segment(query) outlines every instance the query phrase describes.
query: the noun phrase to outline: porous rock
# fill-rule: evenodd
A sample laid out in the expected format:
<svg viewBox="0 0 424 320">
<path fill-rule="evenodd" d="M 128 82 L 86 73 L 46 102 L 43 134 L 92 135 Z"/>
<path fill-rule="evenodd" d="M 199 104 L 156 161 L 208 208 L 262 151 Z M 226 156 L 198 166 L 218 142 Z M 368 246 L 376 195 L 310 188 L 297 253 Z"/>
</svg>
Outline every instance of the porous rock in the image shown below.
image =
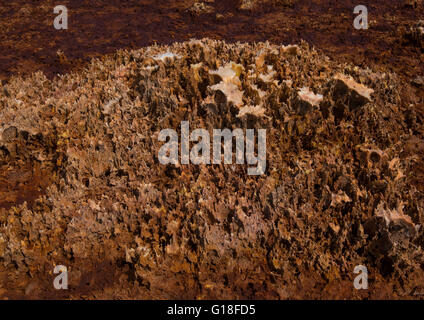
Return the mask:
<svg viewBox="0 0 424 320">
<path fill-rule="evenodd" d="M 267 43 L 233 44 L 205 39 L 129 51 L 125 50 L 92 62 L 86 70 L 49 80 L 40 73 L 24 79 L 15 77 L 2 87 L 9 93 L 0 95 L 1 169 L 10 173 L 10 164 L 40 166 L 49 184 L 31 207 L 24 201 L 0 210 L 0 273 L 8 290 L 2 296 L 27 295 L 55 297 L 59 294 L 51 285 L 53 266 L 61 263 L 71 270 L 73 290 L 60 297 L 157 298 L 199 299 L 210 298 L 379 298 L 387 284 L 391 286 L 390 296 L 412 296 L 415 280 L 423 279 L 422 259 L 424 206 L 422 193 L 412 181 L 417 156 L 408 150 L 408 141 L 422 141 L 419 117 L 413 118 L 395 108 L 402 105 L 399 93 L 403 85 L 394 74 L 382 75 L 349 65 L 337 64 L 304 43 L 290 48 Z M 158 134 L 163 129 L 179 130 L 181 121 L 189 121 L 191 129 L 267 129 L 267 169 L 263 175 L 249 177 L 246 165 L 162 165 L 158 160 Z M 354 266 L 364 264 L 374 276 L 376 289 L 360 294 L 352 286 Z M 295 112 L 299 94 L 310 106 L 308 112 Z"/>
</svg>

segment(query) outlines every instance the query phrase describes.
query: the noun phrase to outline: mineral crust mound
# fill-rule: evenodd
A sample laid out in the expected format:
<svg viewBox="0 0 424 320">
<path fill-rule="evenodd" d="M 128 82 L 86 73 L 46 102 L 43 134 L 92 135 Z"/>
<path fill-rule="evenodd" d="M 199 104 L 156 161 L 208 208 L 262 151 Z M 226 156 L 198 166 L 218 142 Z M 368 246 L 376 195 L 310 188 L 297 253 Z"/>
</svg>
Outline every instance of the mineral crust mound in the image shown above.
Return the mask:
<svg viewBox="0 0 424 320">
<path fill-rule="evenodd" d="M 216 299 L 417 298 L 423 291 L 424 203 L 422 177 L 424 148 L 423 113 L 403 103 L 399 93 L 403 84 L 395 74 L 378 72 L 332 61 L 306 44 L 283 46 L 266 43 L 229 43 L 205 39 L 129 51 L 121 50 L 112 56 L 96 59 L 83 71 L 48 80 L 40 71 L 25 79 L 16 77 L 0 87 L 0 167 L 16 180 L 15 186 L 18 191 L 33 181 L 17 175 L 24 166 L 42 173 L 37 180 L 38 192 L 29 203 L 26 198 L 14 197 L 8 202 L 0 197 L 0 296 L 4 298 L 72 298 Z M 266 172 L 262 175 L 248 176 L 247 165 L 232 164 L 161 164 L 158 159 L 160 130 L 169 128 L 180 132 L 181 121 L 189 121 L 191 129 L 266 129 Z M 367 266 L 370 281 L 368 290 L 356 290 L 353 285 L 356 265 Z M 69 276 L 69 290 L 54 290 L 55 265 L 67 266 Z"/>
</svg>

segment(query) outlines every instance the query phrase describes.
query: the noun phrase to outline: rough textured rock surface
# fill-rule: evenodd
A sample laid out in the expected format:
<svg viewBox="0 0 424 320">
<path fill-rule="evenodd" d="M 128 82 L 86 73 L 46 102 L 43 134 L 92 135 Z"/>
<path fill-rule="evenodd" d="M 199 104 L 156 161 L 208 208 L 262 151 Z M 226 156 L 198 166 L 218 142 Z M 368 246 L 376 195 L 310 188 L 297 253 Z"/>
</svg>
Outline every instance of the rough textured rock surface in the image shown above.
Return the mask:
<svg viewBox="0 0 424 320">
<path fill-rule="evenodd" d="M 416 298 L 424 289 L 424 232 L 423 161 L 424 150 L 423 109 L 403 105 L 400 94 L 403 83 L 393 74 L 376 72 L 347 64 L 338 64 L 303 43 L 298 46 L 280 46 L 267 43 L 233 44 L 211 40 L 193 41 L 167 47 L 155 46 L 133 51 L 120 51 L 112 56 L 94 60 L 84 71 L 49 80 L 40 72 L 26 78 L 13 78 L 0 88 L 0 149 L 2 162 L 39 166 L 52 180 L 36 179 L 49 185 L 44 195 L 16 207 L 0 209 L 0 297 L 112 298 Z M 243 165 L 161 165 L 158 161 L 158 131 L 168 128 L 178 129 L 183 120 L 190 121 L 191 128 L 251 128 L 267 130 L 267 170 L 263 176 L 249 176 Z M 53 289 L 53 266 L 59 264 L 68 266 L 70 290 L 60 292 Z M 367 265 L 370 277 L 370 290 L 358 291 L 353 288 L 354 266 Z"/>
<path fill-rule="evenodd" d="M 408 39 L 414 44 L 416 45 L 424 51 L 424 20 L 420 20 L 413 26 L 412 26 L 407 34 Z"/>
</svg>

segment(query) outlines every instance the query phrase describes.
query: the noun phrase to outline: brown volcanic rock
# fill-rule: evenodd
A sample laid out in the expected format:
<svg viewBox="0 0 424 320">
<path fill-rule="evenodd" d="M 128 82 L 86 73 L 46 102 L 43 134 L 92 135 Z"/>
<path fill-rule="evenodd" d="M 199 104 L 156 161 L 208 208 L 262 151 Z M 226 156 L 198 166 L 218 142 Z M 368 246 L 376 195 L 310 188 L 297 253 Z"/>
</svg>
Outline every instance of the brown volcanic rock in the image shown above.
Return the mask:
<svg viewBox="0 0 424 320">
<path fill-rule="evenodd" d="M 402 105 L 399 94 L 402 84 L 395 75 L 378 73 L 348 65 L 338 65 L 303 43 L 295 49 L 266 43 L 234 44 L 210 40 L 194 40 L 166 47 L 155 46 L 133 51 L 119 51 L 114 56 L 92 61 L 87 70 L 50 81 L 39 73 L 27 79 L 14 78 L 2 88 L 9 94 L 0 96 L 0 148 L 7 156 L 5 164 L 24 158 L 50 170 L 55 177 L 41 198 L 30 209 L 23 205 L 8 210 L 0 208 L 0 276 L 5 278 L 3 296 L 18 297 L 26 293 L 35 297 L 94 298 L 116 297 L 161 298 L 351 298 L 411 297 L 422 285 L 424 194 L 410 179 L 417 165 L 423 162 L 410 142 L 423 140 L 422 114 L 411 115 Z M 248 176 L 246 165 L 161 165 L 158 160 L 158 132 L 167 128 L 178 129 L 181 121 L 190 121 L 190 128 L 251 128 L 267 130 L 267 170 L 263 176 Z M 372 288 L 365 293 L 353 289 L 353 268 L 359 264 L 366 265 L 374 279 Z M 59 293 L 51 287 L 54 264 L 68 265 L 71 290 Z M 299 95 L 308 106 L 305 113 L 299 106 Z"/>
</svg>

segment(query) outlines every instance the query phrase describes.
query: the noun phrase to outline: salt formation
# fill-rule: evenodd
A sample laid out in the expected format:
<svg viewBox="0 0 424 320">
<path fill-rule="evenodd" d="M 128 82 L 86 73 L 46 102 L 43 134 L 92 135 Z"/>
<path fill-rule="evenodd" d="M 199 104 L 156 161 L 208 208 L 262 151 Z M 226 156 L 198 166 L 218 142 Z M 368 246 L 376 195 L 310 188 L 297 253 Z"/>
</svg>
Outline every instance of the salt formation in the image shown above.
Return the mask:
<svg viewBox="0 0 424 320">
<path fill-rule="evenodd" d="M 166 52 L 162 54 L 159 54 L 153 57 L 154 60 L 159 60 L 163 62 L 164 62 L 168 59 L 172 60 L 177 58 L 181 58 L 179 56 L 171 52 Z"/>
<path fill-rule="evenodd" d="M 307 87 L 303 87 L 303 89 L 302 87 L 298 93 L 299 97 L 299 98 L 307 103 L 308 103 L 313 107 L 319 106 L 319 105 L 323 99 L 323 96 L 319 94 L 315 94 Z"/>
<path fill-rule="evenodd" d="M 244 117 L 249 114 L 257 117 L 261 117 L 264 116 L 266 110 L 261 106 L 257 105 L 256 106 L 252 106 L 248 105 L 249 106 L 243 106 L 245 107 L 241 108 L 237 116 L 237 117 L 241 118 Z"/>
<path fill-rule="evenodd" d="M 237 64 L 233 63 L 228 64 L 224 67 L 221 67 L 217 70 L 210 71 L 210 75 L 216 75 L 221 81 L 217 84 L 213 85 L 209 87 L 212 91 L 221 91 L 225 96 L 228 101 L 239 107 L 243 105 L 242 96 L 243 98 L 243 92 L 238 88 L 241 83 L 239 77 L 242 71 L 242 66 Z"/>
<path fill-rule="evenodd" d="M 371 95 L 374 91 L 373 89 L 367 88 L 367 87 L 363 85 L 358 83 L 350 77 L 342 74 L 338 74 L 333 78 L 338 81 L 337 85 L 343 90 L 347 89 L 349 90 L 354 94 L 358 95 L 363 98 L 367 102 L 371 101 Z"/>
<path fill-rule="evenodd" d="M 6 294 L 23 295 L 36 278 L 39 290 L 27 290 L 41 296 L 57 297 L 49 277 L 55 264 L 66 265 L 72 277 L 70 297 L 85 295 L 108 298 L 166 298 L 193 299 L 216 298 L 357 298 L 351 279 L 355 265 L 364 264 L 373 275 L 375 290 L 364 293 L 369 299 L 386 295 L 388 285 L 392 296 L 410 296 L 417 284 L 422 282 L 424 204 L 421 187 L 414 182 L 418 151 L 423 139 L 421 118 L 402 104 L 400 93 L 403 85 L 393 73 L 384 75 L 350 65 L 339 65 L 304 44 L 286 47 L 267 43 L 233 44 L 205 39 L 128 51 L 124 50 L 92 62 L 86 70 L 63 76 L 51 81 L 39 72 L 25 79 L 15 78 L 3 85 L 0 97 L 0 168 L 19 184 L 22 176 L 14 173 L 17 168 L 37 168 L 48 185 L 41 183 L 38 199 L 29 204 L 18 198 L 14 208 L 0 208 L 0 276 L 5 275 Z M 158 141 L 159 131 L 169 128 L 178 131 L 181 121 L 189 121 L 193 128 L 264 129 L 267 134 L 267 169 L 262 176 L 248 176 L 244 167 L 228 165 L 161 165 L 157 157 L 162 142 Z"/>
</svg>

